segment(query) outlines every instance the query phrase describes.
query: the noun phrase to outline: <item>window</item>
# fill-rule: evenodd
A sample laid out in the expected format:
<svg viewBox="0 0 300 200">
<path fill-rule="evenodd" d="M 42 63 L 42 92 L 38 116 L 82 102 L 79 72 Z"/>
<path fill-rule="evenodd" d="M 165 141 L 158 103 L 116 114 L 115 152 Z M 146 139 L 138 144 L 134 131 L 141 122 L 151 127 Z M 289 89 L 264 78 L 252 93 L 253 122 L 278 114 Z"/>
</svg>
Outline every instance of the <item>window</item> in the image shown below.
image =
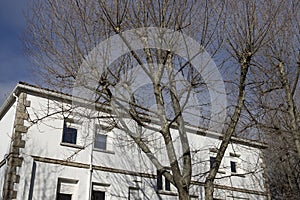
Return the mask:
<svg viewBox="0 0 300 200">
<path fill-rule="evenodd" d="M 129 190 L 129 198 L 127 199 L 132 200 L 141 200 L 140 194 L 139 193 L 139 189 L 138 188 L 134 188 L 130 187 Z"/>
<path fill-rule="evenodd" d="M 168 181 L 165 177 L 165 190 L 170 191 L 171 191 L 170 184 L 169 179 Z"/>
<path fill-rule="evenodd" d="M 77 129 L 75 124 L 70 121 L 72 120 L 66 119 L 64 122 L 63 131 L 63 135 L 62 142 L 65 143 L 76 144 L 77 138 Z"/>
<path fill-rule="evenodd" d="M 101 191 L 97 191 L 93 190 L 92 193 L 92 200 L 105 200 L 105 192 Z"/>
<path fill-rule="evenodd" d="M 110 186 L 110 184 L 104 183 L 94 183 L 93 181 L 92 186 L 92 198 L 90 199 L 95 200 L 101 200 L 110 199 L 110 196 L 106 196 L 109 195 L 109 191 L 108 189 Z"/>
<path fill-rule="evenodd" d="M 230 162 L 231 164 L 230 163 L 231 167 L 231 172 L 236 173 L 237 171 L 236 166 L 236 162 L 232 161 Z"/>
<path fill-rule="evenodd" d="M 102 150 L 110 150 L 112 149 L 108 146 L 107 139 L 108 141 L 108 137 L 107 133 L 111 131 L 113 128 L 113 127 L 102 125 L 96 125 L 95 130 L 95 135 L 94 148 Z"/>
<path fill-rule="evenodd" d="M 58 179 L 57 193 L 56 200 L 70 200 L 72 199 L 72 195 L 76 192 L 75 191 L 77 184 L 78 181 L 74 180 L 67 179 L 61 178 Z"/>
<path fill-rule="evenodd" d="M 158 170 L 157 173 L 157 188 L 158 190 L 162 190 L 171 191 L 171 188 L 169 180 L 167 180 Z M 163 179 L 165 180 L 164 182 L 164 186 L 163 183 Z"/>
<path fill-rule="evenodd" d="M 72 199 L 72 195 L 70 194 L 62 194 L 58 193 L 57 196 L 57 200 L 71 200 Z"/>
<path fill-rule="evenodd" d="M 95 137 L 94 149 L 95 148 L 105 150 L 107 149 L 107 135 L 105 135 L 97 133 Z"/>
<path fill-rule="evenodd" d="M 216 158 L 214 157 L 210 157 L 210 167 L 211 169 Z"/>
<path fill-rule="evenodd" d="M 163 189 L 162 180 L 162 175 L 158 170 L 157 172 L 157 188 L 158 190 L 162 190 Z"/>
</svg>

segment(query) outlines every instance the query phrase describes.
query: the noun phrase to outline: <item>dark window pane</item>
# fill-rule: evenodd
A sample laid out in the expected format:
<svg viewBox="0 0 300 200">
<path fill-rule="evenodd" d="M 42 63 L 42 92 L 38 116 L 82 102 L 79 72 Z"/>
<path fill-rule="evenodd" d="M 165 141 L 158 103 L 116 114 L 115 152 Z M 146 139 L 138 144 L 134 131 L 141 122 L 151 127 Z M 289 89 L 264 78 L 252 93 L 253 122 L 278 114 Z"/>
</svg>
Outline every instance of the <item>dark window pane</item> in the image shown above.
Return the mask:
<svg viewBox="0 0 300 200">
<path fill-rule="evenodd" d="M 101 191 L 94 191 L 93 189 L 92 194 L 92 200 L 105 200 L 105 192 Z"/>
<path fill-rule="evenodd" d="M 162 175 L 158 170 L 157 172 L 157 188 L 158 190 L 162 190 L 163 189 L 162 184 Z"/>
<path fill-rule="evenodd" d="M 231 172 L 237 172 L 236 167 L 236 162 L 232 161 L 231 162 Z"/>
<path fill-rule="evenodd" d="M 165 178 L 165 190 L 170 191 L 171 190 L 170 186 L 170 182 Z"/>
<path fill-rule="evenodd" d="M 97 133 L 95 140 L 95 142 L 94 147 L 99 149 L 103 149 L 106 150 L 106 145 L 107 137 L 106 135 L 98 134 Z"/>
<path fill-rule="evenodd" d="M 55 199 L 60 200 L 71 200 L 72 199 L 72 195 L 70 194 L 64 194 L 58 193 L 57 196 L 57 198 Z"/>
<path fill-rule="evenodd" d="M 63 137 L 62 142 L 67 143 L 76 144 L 77 134 L 77 129 L 69 127 L 68 128 L 65 122 L 64 124 L 63 133 Z"/>
<path fill-rule="evenodd" d="M 215 160 L 215 157 L 210 157 L 210 167 L 211 169 Z"/>
</svg>

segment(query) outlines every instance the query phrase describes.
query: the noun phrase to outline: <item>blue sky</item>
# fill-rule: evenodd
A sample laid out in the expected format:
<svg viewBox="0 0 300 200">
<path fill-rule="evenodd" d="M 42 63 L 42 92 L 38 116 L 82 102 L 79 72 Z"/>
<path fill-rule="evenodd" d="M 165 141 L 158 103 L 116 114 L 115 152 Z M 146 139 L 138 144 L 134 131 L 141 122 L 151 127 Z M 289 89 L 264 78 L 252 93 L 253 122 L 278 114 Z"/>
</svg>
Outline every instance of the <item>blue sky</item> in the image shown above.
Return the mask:
<svg viewBox="0 0 300 200">
<path fill-rule="evenodd" d="M 30 76 L 31 66 L 28 60 L 24 55 L 22 48 L 22 43 L 20 39 L 24 31 L 26 22 L 23 14 L 26 9 L 26 1 L 22 0 L 1 0 L 0 3 L 0 105 L 1 105 L 19 81 L 32 82 L 32 78 Z"/>
</svg>

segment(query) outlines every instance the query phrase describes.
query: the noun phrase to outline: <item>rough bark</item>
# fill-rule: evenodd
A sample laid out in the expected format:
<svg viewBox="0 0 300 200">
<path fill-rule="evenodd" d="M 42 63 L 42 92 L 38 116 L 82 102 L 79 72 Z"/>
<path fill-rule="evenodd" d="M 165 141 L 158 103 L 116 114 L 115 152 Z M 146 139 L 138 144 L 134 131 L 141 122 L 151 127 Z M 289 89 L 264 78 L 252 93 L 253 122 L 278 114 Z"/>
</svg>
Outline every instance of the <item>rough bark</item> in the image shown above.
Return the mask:
<svg viewBox="0 0 300 200">
<path fill-rule="evenodd" d="M 300 160 L 300 135 L 299 137 L 300 131 L 300 127 L 298 123 L 299 121 L 299 117 L 297 113 L 296 106 L 294 101 L 292 92 L 288 79 L 284 65 L 284 63 L 280 62 L 279 61 L 278 67 L 278 71 L 281 83 L 284 89 L 285 94 L 286 98 L 286 102 L 288 106 L 288 107 L 287 111 L 290 118 L 291 130 L 297 152 L 299 158 Z"/>
<path fill-rule="evenodd" d="M 224 136 L 222 140 L 222 142 L 218 150 L 218 152 L 212 167 L 205 181 L 205 199 L 208 200 L 213 200 L 214 187 L 213 183 L 217 174 L 220 165 L 231 138 L 234 132 L 240 117 L 240 116 L 243 106 L 245 99 L 245 91 L 247 74 L 250 66 L 251 56 L 253 55 L 249 54 L 248 53 L 248 57 L 244 58 L 241 59 L 245 61 L 245 62 L 241 64 L 240 81 L 238 98 L 236 107 L 229 126 L 224 134 Z"/>
</svg>

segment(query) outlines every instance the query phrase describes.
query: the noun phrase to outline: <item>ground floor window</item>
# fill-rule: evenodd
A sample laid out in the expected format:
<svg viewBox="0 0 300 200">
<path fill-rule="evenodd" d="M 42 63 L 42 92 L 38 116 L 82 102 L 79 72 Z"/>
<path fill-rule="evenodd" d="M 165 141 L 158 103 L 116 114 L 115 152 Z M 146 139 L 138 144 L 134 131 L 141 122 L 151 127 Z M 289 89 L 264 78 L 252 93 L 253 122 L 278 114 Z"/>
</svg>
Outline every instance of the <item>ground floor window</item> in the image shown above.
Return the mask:
<svg viewBox="0 0 300 200">
<path fill-rule="evenodd" d="M 72 199 L 72 195 L 70 194 L 66 194 L 58 193 L 57 196 L 57 200 L 71 200 Z"/>
<path fill-rule="evenodd" d="M 101 191 L 97 191 L 93 190 L 92 193 L 92 200 L 105 200 L 105 192 Z"/>
<path fill-rule="evenodd" d="M 57 191 L 56 200 L 72 200 L 72 195 L 76 192 L 77 186 L 78 181 L 76 180 L 67 179 L 63 178 L 59 178 L 58 180 Z"/>
<path fill-rule="evenodd" d="M 90 199 L 95 200 L 101 200 L 110 199 L 109 193 L 110 194 L 108 187 L 109 189 L 110 185 L 111 184 L 103 183 L 97 183 L 93 182 L 92 185 L 92 198 Z"/>
<path fill-rule="evenodd" d="M 139 193 L 139 188 L 135 188 L 131 187 L 129 189 L 129 198 L 127 199 L 132 200 L 141 200 L 140 193 L 139 195 L 140 191 Z"/>
</svg>

